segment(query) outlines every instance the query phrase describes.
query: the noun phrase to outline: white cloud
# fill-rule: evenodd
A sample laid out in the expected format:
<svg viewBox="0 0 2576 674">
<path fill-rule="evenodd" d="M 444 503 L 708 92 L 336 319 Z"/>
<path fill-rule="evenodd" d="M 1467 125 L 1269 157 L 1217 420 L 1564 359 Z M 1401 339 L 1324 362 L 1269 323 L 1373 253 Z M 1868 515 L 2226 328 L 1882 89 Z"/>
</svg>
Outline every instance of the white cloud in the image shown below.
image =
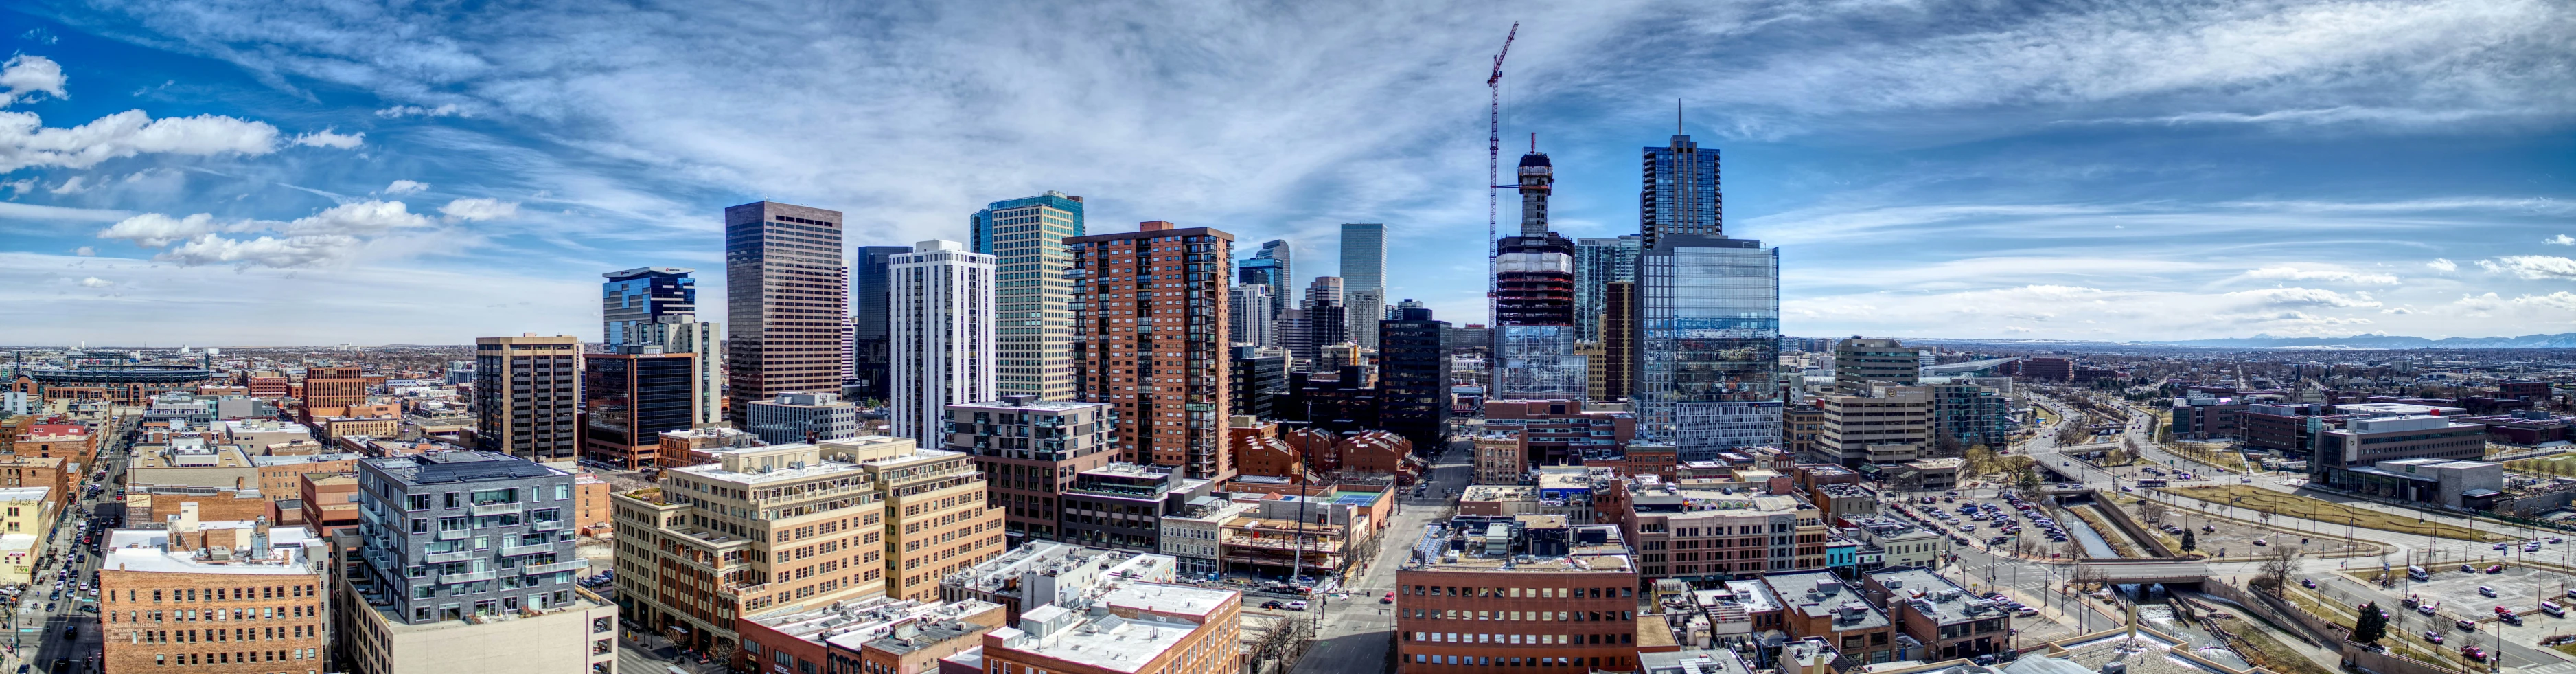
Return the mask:
<svg viewBox="0 0 2576 674">
<path fill-rule="evenodd" d="M 2249 300 L 2265 305 L 2280 306 L 2308 306 L 2350 308 L 2379 307 L 2382 303 L 2373 299 L 2366 292 L 2348 295 L 2330 290 L 2290 287 L 2255 290 L 2227 293 L 2227 297 Z"/>
<path fill-rule="evenodd" d="M 157 213 L 146 213 L 128 218 L 98 232 L 97 238 L 133 240 L 139 246 L 158 247 L 217 231 L 221 228 L 211 214 L 201 213 L 179 218 Z"/>
<path fill-rule="evenodd" d="M 2416 313 L 2407 307 L 2395 307 L 2384 309 L 2380 312 L 2384 314 L 2401 315 L 2408 315 Z"/>
<path fill-rule="evenodd" d="M 2542 243 L 2554 245 L 2567 245 L 2576 246 L 2576 238 L 2564 233 L 2550 237 L 2544 238 Z"/>
<path fill-rule="evenodd" d="M 375 114 L 381 117 L 390 118 L 399 118 L 411 116 L 432 117 L 458 116 L 463 114 L 462 110 L 455 104 L 450 103 L 432 107 L 427 107 L 408 105 L 400 105 L 376 110 Z"/>
<path fill-rule="evenodd" d="M 109 115 L 73 128 L 45 128 L 36 114 L 21 112 L 0 112 L 0 173 L 38 166 L 89 168 L 107 160 L 147 153 L 206 155 L 233 153 L 256 155 L 272 153 L 276 148 L 278 129 L 265 123 L 215 115 L 153 119 L 139 109 Z"/>
<path fill-rule="evenodd" d="M 469 198 L 455 200 L 440 208 L 441 212 L 453 220 L 470 222 L 505 218 L 516 215 L 519 203 L 489 198 Z"/>
<path fill-rule="evenodd" d="M 66 78 L 59 64 L 45 57 L 32 55 L 18 55 L 0 65 L 0 87 L 6 87 L 5 91 L 0 91 L 0 106 L 7 106 L 23 100 L 33 100 L 36 94 L 46 94 L 58 99 L 68 98 L 64 88 Z"/>
<path fill-rule="evenodd" d="M 86 176 L 73 176 L 63 183 L 47 190 L 51 194 L 60 195 L 80 193 L 86 189 L 85 182 Z"/>
<path fill-rule="evenodd" d="M 427 227 L 435 224 L 427 216 L 411 213 L 402 201 L 366 201 L 339 205 L 311 216 L 286 223 L 276 229 L 286 234 L 300 236 L 324 235 L 335 236 L 372 236 L 398 229 Z"/>
<path fill-rule="evenodd" d="M 264 236 L 248 241 L 228 239 L 216 234 L 206 234 L 175 247 L 154 259 L 186 265 L 233 264 L 285 268 L 311 266 L 335 260 L 347 254 L 357 243 L 353 237 L 337 236 L 300 236 L 281 238 Z"/>
<path fill-rule="evenodd" d="M 73 251 L 75 255 L 83 257 L 91 257 L 96 256 L 96 249 L 91 246 L 80 246 Z"/>
<path fill-rule="evenodd" d="M 2558 291 L 2545 295 L 2528 295 L 2515 298 L 2513 302 L 2521 304 L 2562 311 L 2576 311 L 2576 293 L 2565 291 Z"/>
<path fill-rule="evenodd" d="M 110 287 L 115 285 L 115 283 L 95 276 L 85 278 L 78 283 L 85 287 L 97 288 Z"/>
<path fill-rule="evenodd" d="M 2303 270 L 2293 266 L 2262 267 L 2246 272 L 2244 277 L 2260 279 L 2314 280 L 2370 285 L 2397 285 L 2401 280 L 2394 275 L 2340 270 Z"/>
<path fill-rule="evenodd" d="M 327 128 L 324 130 L 300 135 L 292 140 L 295 145 L 344 149 L 356 148 L 363 144 L 364 133 L 348 134 L 338 134 L 332 129 Z"/>
<path fill-rule="evenodd" d="M 420 193 L 426 191 L 430 186 L 429 184 L 406 179 L 398 179 L 389 184 L 384 191 L 388 195 L 400 195 Z"/>
<path fill-rule="evenodd" d="M 2507 256 L 2478 262 L 2480 267 L 2492 273 L 2508 273 L 2523 279 L 2545 279 L 2576 280 L 2576 259 L 2558 256 L 2523 255 L 2519 256 Z"/>
<path fill-rule="evenodd" d="M 2442 272 L 2452 272 L 2457 270 L 2457 264 L 2453 261 L 2443 258 L 2438 258 L 2424 264 L 2429 267 Z"/>
</svg>

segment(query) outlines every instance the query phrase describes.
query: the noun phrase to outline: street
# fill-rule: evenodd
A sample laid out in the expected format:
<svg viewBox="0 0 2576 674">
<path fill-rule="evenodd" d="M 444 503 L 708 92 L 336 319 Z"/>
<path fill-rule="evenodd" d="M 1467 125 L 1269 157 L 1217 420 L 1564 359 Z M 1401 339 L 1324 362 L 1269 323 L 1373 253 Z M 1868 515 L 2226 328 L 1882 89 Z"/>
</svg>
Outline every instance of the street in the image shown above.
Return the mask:
<svg viewBox="0 0 2576 674">
<path fill-rule="evenodd" d="M 80 584 L 91 579 L 100 561 L 95 544 L 84 546 L 78 541 L 93 523 L 114 523 L 123 517 L 123 503 L 114 500 L 116 485 L 121 484 L 135 418 L 120 418 L 115 431 L 103 431 L 97 466 L 82 466 L 74 484 L 71 505 L 49 534 L 39 554 L 47 555 L 46 563 L 33 571 L 34 579 L 10 617 L 11 638 L 7 661 L 9 673 L 24 665 L 33 665 L 28 671 L 55 674 L 97 671 L 94 657 L 104 649 L 97 615 L 81 608 L 96 606 L 95 584 L 90 593 L 79 590 Z M 70 578 L 62 583 L 60 600 L 49 599 L 58 577 Z M 101 485 L 97 494 L 88 494 L 87 485 Z M 67 576 L 57 576 L 68 564 L 74 573 Z M 65 629 L 77 627 L 76 635 L 66 639 Z M 105 480 L 92 480 L 101 468 L 105 470 Z M 58 670 L 51 664 L 58 660 L 68 663 Z"/>
<path fill-rule="evenodd" d="M 1381 535 L 1386 537 L 1366 570 L 1354 575 L 1348 586 L 1349 599 L 1324 602 L 1316 618 L 1322 622 L 1313 644 L 1294 669 L 1294 674 L 1350 674 L 1386 671 L 1393 647 L 1394 618 L 1391 605 L 1381 604 L 1376 599 L 1395 587 L 1395 575 L 1430 522 L 1445 521 L 1455 509 L 1453 498 L 1443 496 L 1445 488 L 1463 491 L 1472 480 L 1472 452 L 1467 441 L 1453 442 L 1427 474 L 1425 496 L 1418 498 L 1400 495 L 1395 519 Z"/>
</svg>

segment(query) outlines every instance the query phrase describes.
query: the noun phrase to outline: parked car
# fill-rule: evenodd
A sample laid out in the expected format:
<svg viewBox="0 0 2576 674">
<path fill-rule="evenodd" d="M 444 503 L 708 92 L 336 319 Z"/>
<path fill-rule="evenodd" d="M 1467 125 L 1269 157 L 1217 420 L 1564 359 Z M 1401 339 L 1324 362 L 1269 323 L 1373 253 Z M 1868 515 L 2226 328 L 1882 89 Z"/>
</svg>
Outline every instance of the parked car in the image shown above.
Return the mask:
<svg viewBox="0 0 2576 674">
<path fill-rule="evenodd" d="M 1260 608 L 1277 610 L 1285 608 L 1285 603 L 1277 600 L 1272 600 L 1261 603 Z"/>
<path fill-rule="evenodd" d="M 2444 636 L 2432 630 L 2427 630 L 2422 633 L 2422 637 L 2428 642 L 2434 644 L 2442 644 L 2445 640 Z"/>
<path fill-rule="evenodd" d="M 2317 587 L 2317 583 L 2312 579 L 2302 579 L 2301 582 L 2302 586 L 2309 589 L 2313 589 Z"/>
<path fill-rule="evenodd" d="M 2483 649 L 2473 646 L 2464 646 L 2459 650 L 2462 656 L 2477 662 L 2486 662 L 2487 654 Z"/>
<path fill-rule="evenodd" d="M 2474 631 L 2476 628 L 2476 622 L 2464 619 L 2455 621 L 2455 626 L 2460 629 Z"/>
<path fill-rule="evenodd" d="M 2500 574 L 2507 568 L 2501 564 L 2489 566 L 2485 571 L 2485 573 L 2492 574 Z"/>
<path fill-rule="evenodd" d="M 1380 603 L 1385 604 L 1390 604 L 1395 603 L 1395 592 L 1389 591 L 1380 597 Z"/>
<path fill-rule="evenodd" d="M 2480 586 L 2475 589 L 2481 596 L 2490 597 L 2494 597 L 2498 596 L 2497 592 L 2489 586 Z"/>
</svg>

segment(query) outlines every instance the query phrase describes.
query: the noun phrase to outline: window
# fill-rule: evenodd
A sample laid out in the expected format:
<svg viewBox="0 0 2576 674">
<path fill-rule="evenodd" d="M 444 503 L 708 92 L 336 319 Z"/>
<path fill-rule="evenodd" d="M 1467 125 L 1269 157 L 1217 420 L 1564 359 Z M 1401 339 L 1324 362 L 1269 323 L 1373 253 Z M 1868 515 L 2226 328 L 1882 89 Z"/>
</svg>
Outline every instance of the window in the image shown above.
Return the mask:
<svg viewBox="0 0 2576 674">
<path fill-rule="evenodd" d="M 554 500 L 570 500 L 572 497 L 572 486 L 568 484 L 559 484 L 555 486 L 555 495 Z"/>
</svg>

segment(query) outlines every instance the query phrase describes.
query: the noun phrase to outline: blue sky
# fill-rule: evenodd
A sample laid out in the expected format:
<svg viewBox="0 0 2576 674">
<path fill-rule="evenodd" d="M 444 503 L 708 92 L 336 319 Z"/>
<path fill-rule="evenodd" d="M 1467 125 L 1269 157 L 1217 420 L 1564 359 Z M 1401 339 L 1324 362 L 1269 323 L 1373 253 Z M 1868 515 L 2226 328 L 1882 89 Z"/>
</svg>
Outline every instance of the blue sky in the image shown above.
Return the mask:
<svg viewBox="0 0 2576 674">
<path fill-rule="evenodd" d="M 2383 333 L 2440 336 L 2576 332 L 2576 8 L 2552 0 L 2195 2 L 1259 3 L 391 3 L 196 0 L 185 2 L 18 2 L 0 12 L 0 88 L 0 343 L 215 345 L 446 343 L 519 332 L 596 334 L 598 273 L 646 265 L 694 266 L 721 307 L 720 208 L 762 198 L 846 211 L 853 246 L 964 238 L 967 216 L 986 202 L 1055 189 L 1086 197 L 1093 232 L 1159 219 L 1231 230 L 1244 252 L 1272 237 L 1296 241 L 1300 275 L 1330 274 L 1338 222 L 1389 223 L 1392 296 L 1421 298 L 1452 322 L 1481 322 L 1485 67 L 1512 19 L 1524 22 L 1505 79 L 1507 164 L 1534 131 L 1560 171 L 1555 223 L 1573 237 L 1635 232 L 1638 147 L 1664 143 L 1681 100 L 1686 132 L 1724 153 L 1727 232 L 1781 246 L 1789 334 L 2116 339 Z"/>
</svg>

